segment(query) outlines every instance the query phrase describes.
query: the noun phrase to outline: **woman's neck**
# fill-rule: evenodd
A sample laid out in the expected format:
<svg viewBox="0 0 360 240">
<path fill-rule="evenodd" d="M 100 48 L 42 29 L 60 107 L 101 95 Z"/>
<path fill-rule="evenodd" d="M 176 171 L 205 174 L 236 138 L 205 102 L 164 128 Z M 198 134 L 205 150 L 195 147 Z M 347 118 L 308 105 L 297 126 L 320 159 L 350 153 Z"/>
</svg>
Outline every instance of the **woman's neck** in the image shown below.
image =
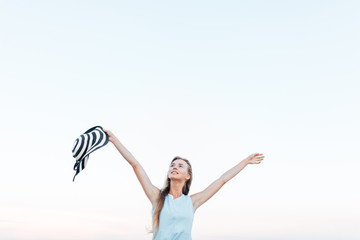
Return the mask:
<svg viewBox="0 0 360 240">
<path fill-rule="evenodd" d="M 171 181 L 170 189 L 169 194 L 170 194 L 175 198 L 173 199 L 180 197 L 182 194 L 182 190 L 184 183 L 185 182 Z"/>
</svg>

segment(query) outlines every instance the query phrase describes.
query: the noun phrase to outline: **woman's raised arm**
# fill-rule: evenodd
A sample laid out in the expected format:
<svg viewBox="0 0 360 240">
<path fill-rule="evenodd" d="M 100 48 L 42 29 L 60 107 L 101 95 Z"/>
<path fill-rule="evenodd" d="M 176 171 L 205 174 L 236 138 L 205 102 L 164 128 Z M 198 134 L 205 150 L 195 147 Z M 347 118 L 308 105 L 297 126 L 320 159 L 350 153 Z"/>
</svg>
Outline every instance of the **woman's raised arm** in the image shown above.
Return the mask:
<svg viewBox="0 0 360 240">
<path fill-rule="evenodd" d="M 103 129 L 108 135 L 109 137 L 109 141 L 112 142 L 117 149 L 121 154 L 129 163 L 132 166 L 135 173 L 146 195 L 154 207 L 156 204 L 158 197 L 160 193 L 160 190 L 152 184 L 148 176 L 145 171 L 141 165 L 134 157 L 124 146 L 119 140 L 111 131 Z"/>
<path fill-rule="evenodd" d="M 226 172 L 219 178 L 209 185 L 206 189 L 201 192 L 191 195 L 192 201 L 194 207 L 194 211 L 213 196 L 216 192 L 218 192 L 223 185 L 235 176 L 244 168 L 249 164 L 259 164 L 264 158 L 263 154 L 257 153 L 255 153 L 246 158 L 239 163 L 235 166 Z"/>
</svg>

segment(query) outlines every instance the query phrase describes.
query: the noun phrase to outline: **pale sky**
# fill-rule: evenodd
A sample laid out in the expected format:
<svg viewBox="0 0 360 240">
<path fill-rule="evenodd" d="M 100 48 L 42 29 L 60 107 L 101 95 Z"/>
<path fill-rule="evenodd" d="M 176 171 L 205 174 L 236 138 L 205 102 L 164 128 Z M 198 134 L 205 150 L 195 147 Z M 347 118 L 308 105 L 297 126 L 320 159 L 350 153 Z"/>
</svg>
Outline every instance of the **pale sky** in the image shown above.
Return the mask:
<svg viewBox="0 0 360 240">
<path fill-rule="evenodd" d="M 152 239 L 147 232 L 151 225 L 151 205 L 130 166 L 111 143 L 91 154 L 86 168 L 72 182 L 74 159 L 71 152 L 75 139 L 89 128 L 99 125 L 112 131 L 144 167 L 154 185 L 162 188 L 170 161 L 176 155 L 189 159 L 193 168 L 194 177 L 190 194 L 201 191 L 222 174 L 252 153 L 264 153 L 265 159 L 260 165 L 249 165 L 195 212 L 192 235 L 194 240 L 306 240 L 360 239 L 360 199 L 359 185 L 360 95 L 360 1 L 319 1 L 17 1 L 0 1 L 0 94 L 1 110 L 0 225 L 0 240 L 116 240 L 120 239 L 139 240 Z"/>
</svg>

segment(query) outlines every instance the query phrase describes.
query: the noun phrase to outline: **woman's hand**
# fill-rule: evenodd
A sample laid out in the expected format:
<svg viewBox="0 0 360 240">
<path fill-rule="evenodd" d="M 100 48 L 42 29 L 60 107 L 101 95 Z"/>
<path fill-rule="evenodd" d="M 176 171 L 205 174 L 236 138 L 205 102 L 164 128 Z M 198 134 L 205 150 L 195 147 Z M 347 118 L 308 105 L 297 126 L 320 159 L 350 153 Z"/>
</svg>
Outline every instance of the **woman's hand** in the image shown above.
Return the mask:
<svg viewBox="0 0 360 240">
<path fill-rule="evenodd" d="M 111 131 L 107 130 L 106 131 L 103 127 L 103 132 L 104 130 L 105 134 L 106 132 L 109 138 L 109 141 L 113 143 L 113 145 L 115 141 L 118 140 L 117 138 Z"/>
<path fill-rule="evenodd" d="M 258 153 L 254 153 L 247 157 L 247 163 L 252 164 L 257 164 L 261 163 L 261 162 L 264 158 L 263 154 Z"/>
</svg>

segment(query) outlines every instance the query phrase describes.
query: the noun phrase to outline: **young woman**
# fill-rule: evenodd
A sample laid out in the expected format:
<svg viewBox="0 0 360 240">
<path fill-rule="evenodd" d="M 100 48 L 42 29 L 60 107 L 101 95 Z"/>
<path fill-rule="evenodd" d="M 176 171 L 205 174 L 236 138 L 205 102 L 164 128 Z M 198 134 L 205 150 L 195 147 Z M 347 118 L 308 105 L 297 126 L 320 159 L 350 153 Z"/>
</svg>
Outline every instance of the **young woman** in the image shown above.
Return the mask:
<svg viewBox="0 0 360 240">
<path fill-rule="evenodd" d="M 132 167 L 145 193 L 152 204 L 153 222 L 153 240 L 191 240 L 191 233 L 194 214 L 197 209 L 208 200 L 228 181 L 238 174 L 248 164 L 259 164 L 264 158 L 263 154 L 257 153 L 250 155 L 225 173 L 211 184 L 204 190 L 196 194 L 188 195 L 192 180 L 192 169 L 189 160 L 176 156 L 171 162 L 168 172 L 164 188 L 160 189 L 154 186 L 141 165 L 127 149 L 123 145 L 119 140 L 111 131 L 103 129 L 108 135 L 110 143 L 111 141 L 121 154 L 129 163 Z"/>
</svg>

